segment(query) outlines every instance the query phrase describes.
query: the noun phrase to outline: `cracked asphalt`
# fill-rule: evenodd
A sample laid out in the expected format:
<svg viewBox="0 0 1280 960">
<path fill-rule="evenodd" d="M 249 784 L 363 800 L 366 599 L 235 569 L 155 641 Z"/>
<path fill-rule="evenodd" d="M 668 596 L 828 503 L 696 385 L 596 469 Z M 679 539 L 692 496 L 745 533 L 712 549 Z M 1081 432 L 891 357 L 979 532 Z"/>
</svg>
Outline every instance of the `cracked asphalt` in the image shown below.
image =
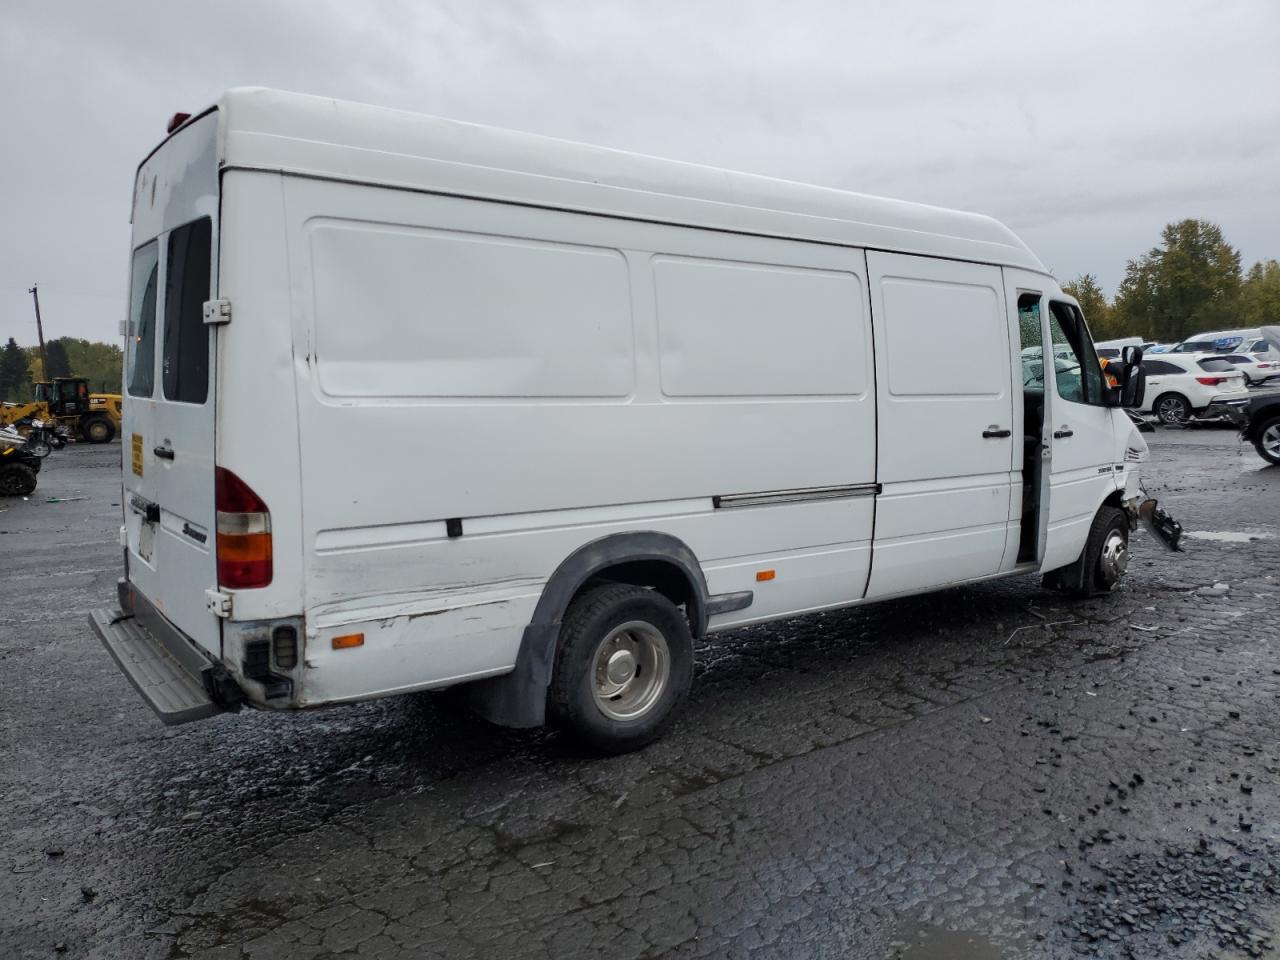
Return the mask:
<svg viewBox="0 0 1280 960">
<path fill-rule="evenodd" d="M 496 730 L 437 696 L 400 698 L 302 715 L 242 714 L 171 729 L 156 722 L 86 628 L 88 610 L 111 604 L 118 570 L 119 446 L 70 448 L 50 457 L 32 499 L 0 501 L 0 925 L 0 957 L 185 958 L 841 957 L 846 958 L 1150 957 L 1267 956 L 1280 947 L 1280 476 L 1227 429 L 1198 428 L 1150 434 L 1149 486 L 1195 536 L 1178 557 L 1136 534 L 1128 579 L 1112 596 L 1074 603 L 1021 578 L 717 635 L 701 647 L 689 708 L 666 740 L 625 758 L 591 759 L 554 731 Z"/>
</svg>

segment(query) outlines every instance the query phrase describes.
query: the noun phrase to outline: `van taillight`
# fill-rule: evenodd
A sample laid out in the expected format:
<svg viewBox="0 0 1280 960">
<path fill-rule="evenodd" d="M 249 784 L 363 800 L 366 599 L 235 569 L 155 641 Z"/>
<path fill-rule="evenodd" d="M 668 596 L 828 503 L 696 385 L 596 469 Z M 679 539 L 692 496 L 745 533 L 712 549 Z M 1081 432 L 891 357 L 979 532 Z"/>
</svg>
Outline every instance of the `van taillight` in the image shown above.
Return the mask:
<svg viewBox="0 0 1280 960">
<path fill-rule="evenodd" d="M 218 466 L 215 471 L 216 539 L 216 557 L 219 586 L 238 589 L 257 588 L 269 585 L 272 579 L 272 550 L 270 516 L 267 506 L 247 484 L 231 471 Z"/>
</svg>

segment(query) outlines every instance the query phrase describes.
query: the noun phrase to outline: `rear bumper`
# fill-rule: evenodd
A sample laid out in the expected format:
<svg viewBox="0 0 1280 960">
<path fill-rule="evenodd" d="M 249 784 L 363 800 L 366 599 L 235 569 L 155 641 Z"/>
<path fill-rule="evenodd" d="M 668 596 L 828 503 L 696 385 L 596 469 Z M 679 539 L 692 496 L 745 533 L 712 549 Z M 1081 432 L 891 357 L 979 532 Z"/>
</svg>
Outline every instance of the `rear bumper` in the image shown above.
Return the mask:
<svg viewBox="0 0 1280 960">
<path fill-rule="evenodd" d="M 1252 397 L 1248 395 L 1226 395 L 1213 398 L 1208 405 L 1198 416 L 1202 418 L 1225 417 L 1235 421 L 1243 421 L 1247 416 L 1248 406 Z"/>
<path fill-rule="evenodd" d="M 88 616 L 92 629 L 136 691 L 166 725 L 175 725 L 207 718 L 220 713 L 238 710 L 246 698 L 223 665 L 211 659 L 170 623 L 144 598 L 131 589 L 127 581 L 121 580 L 119 584 L 120 609 L 95 610 Z"/>
</svg>

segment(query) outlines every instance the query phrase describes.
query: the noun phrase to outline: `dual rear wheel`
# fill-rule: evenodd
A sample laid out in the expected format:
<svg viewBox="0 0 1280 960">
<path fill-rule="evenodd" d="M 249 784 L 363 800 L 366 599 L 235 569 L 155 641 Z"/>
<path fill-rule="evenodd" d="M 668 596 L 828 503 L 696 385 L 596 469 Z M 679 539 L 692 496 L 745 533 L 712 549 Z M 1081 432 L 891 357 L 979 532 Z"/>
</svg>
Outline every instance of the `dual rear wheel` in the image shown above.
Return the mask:
<svg viewBox="0 0 1280 960">
<path fill-rule="evenodd" d="M 605 583 L 589 588 L 572 603 L 562 624 L 548 702 L 551 713 L 577 736 L 603 752 L 620 753 L 636 749 L 658 738 L 669 726 L 691 686 L 693 656 L 691 631 L 684 615 L 672 601 L 654 590 L 626 584 Z"/>
</svg>

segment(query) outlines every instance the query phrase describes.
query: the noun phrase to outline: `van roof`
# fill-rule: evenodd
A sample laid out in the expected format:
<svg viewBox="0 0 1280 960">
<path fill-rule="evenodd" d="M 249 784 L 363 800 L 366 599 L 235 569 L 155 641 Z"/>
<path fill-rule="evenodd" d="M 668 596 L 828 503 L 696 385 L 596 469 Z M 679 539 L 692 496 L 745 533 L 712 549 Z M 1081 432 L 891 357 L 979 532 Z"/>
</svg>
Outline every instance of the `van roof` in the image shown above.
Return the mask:
<svg viewBox="0 0 1280 960">
<path fill-rule="evenodd" d="M 985 216 L 640 155 L 547 137 L 337 100 L 259 88 L 235 88 L 219 99 L 219 158 L 223 169 L 259 169 L 670 223 L 1007 265 L 1047 274 L 1043 264 L 1009 228 Z"/>
</svg>

